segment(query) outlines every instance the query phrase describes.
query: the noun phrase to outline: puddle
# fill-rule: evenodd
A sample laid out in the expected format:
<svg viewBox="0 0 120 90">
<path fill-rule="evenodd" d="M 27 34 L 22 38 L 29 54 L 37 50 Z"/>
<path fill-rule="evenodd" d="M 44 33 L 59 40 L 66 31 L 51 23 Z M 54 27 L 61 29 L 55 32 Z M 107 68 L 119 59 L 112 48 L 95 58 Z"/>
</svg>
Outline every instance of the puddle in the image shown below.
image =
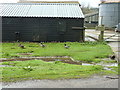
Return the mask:
<svg viewBox="0 0 120 90">
<path fill-rule="evenodd" d="M 111 63 L 113 64 L 104 65 L 107 66 L 116 66 L 117 68 L 118 64 L 119 63 Z"/>
<path fill-rule="evenodd" d="M 101 65 L 107 67 L 112 66 L 116 66 L 117 68 L 118 64 L 119 63 L 109 63 L 105 64 L 103 63 L 99 63 L 95 65 Z"/>
<path fill-rule="evenodd" d="M 86 63 L 82 63 L 82 65 L 87 66 L 94 65 L 92 64 Z"/>
<path fill-rule="evenodd" d="M 110 68 L 108 67 L 112 66 L 116 66 L 117 68 L 118 64 L 116 63 L 110 63 L 104 64 L 104 63 L 92 64 L 86 63 L 82 63 L 82 65 L 87 66 L 96 65 L 100 65 L 104 67 L 103 69 L 109 71 L 114 71 Z"/>
<path fill-rule="evenodd" d="M 119 76 L 104 76 L 105 78 L 112 79 L 119 79 Z"/>
<path fill-rule="evenodd" d="M 104 67 L 104 70 L 108 70 L 111 71 L 113 69 L 106 67 Z"/>
<path fill-rule="evenodd" d="M 8 65 L 0 65 L 0 67 L 12 67 L 14 66 Z"/>
</svg>

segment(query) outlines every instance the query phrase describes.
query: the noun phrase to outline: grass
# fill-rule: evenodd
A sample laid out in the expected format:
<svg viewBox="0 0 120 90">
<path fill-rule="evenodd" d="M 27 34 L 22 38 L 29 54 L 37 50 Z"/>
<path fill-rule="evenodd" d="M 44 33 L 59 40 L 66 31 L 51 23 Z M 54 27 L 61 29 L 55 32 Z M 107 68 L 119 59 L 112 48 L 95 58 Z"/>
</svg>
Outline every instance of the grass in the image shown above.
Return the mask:
<svg viewBox="0 0 120 90">
<path fill-rule="evenodd" d="M 2 53 L 0 53 L 1 54 L 2 54 L 0 58 L 8 58 L 17 57 L 21 57 L 26 56 L 24 55 L 19 55 L 19 53 L 32 53 L 32 55 L 26 55 L 27 56 L 69 56 L 73 58 L 75 60 L 83 61 L 88 62 L 96 62 L 97 57 L 98 58 L 105 58 L 114 53 L 112 52 L 111 48 L 105 43 L 97 42 L 87 42 L 83 43 L 75 42 L 66 42 L 67 45 L 71 47 L 69 49 L 65 49 L 63 45 L 65 44 L 63 43 L 44 43 L 46 46 L 46 48 L 44 48 L 40 47 L 39 43 L 25 42 L 21 42 L 25 47 L 25 49 L 20 49 L 22 48 L 18 47 L 18 43 L 2 43 Z"/>
<path fill-rule="evenodd" d="M 101 60 L 105 63 L 117 63 L 117 61 L 115 60 Z"/>
<path fill-rule="evenodd" d="M 90 77 L 92 75 L 97 74 L 95 73 L 99 74 L 100 72 L 104 72 L 102 73 L 106 74 L 105 71 L 104 71 L 102 66 L 96 65 L 87 66 L 77 65 L 63 63 L 59 61 L 51 62 L 47 62 L 40 60 L 32 60 L 30 61 L 15 61 L 7 62 L 3 62 L 2 65 L 10 65 L 13 67 L 3 67 L 2 76 L 3 83 L 4 82 L 9 82 L 25 80 L 40 79 L 64 79 L 79 78 L 83 78 Z M 111 73 L 115 73 L 116 75 L 116 73 L 111 71 Z"/>
<path fill-rule="evenodd" d="M 104 74 L 111 75 L 118 75 L 119 71 L 118 72 L 119 68 L 118 70 L 119 67 L 113 66 L 107 68 L 110 68 L 112 70 L 107 70 L 99 73 L 102 75 L 106 75 Z"/>
<path fill-rule="evenodd" d="M 103 75 L 106 74 L 118 74 L 118 70 L 117 72 L 118 67 L 110 67 L 115 71 L 107 71 L 103 70 L 103 66 L 97 65 L 86 66 L 78 65 L 63 63 L 59 61 L 51 62 L 47 62 L 40 60 L 30 60 L 28 61 L 12 61 L 4 62 L 0 63 L 0 64 L 5 65 L 10 65 L 10 67 L 0 67 L 0 70 L 2 70 L 2 81 L 5 82 L 9 82 L 21 80 L 40 79 L 63 79 L 80 78 L 84 78 L 92 76 L 90 75 L 99 74 Z M 25 49 L 18 47 L 18 43 L 14 42 L 15 43 L 9 43 L 5 42 L 7 43 L 2 43 L 2 46 L 0 54 L 0 58 L 9 58 L 24 57 L 35 56 L 33 57 L 48 56 L 69 56 L 73 58 L 75 60 L 86 62 L 91 62 L 98 63 L 104 60 L 100 59 L 103 58 L 105 58 L 113 54 L 113 53 L 110 47 L 104 42 L 86 42 L 82 43 L 76 42 L 66 42 L 67 45 L 71 47 L 69 49 L 65 49 L 64 46 L 64 42 L 62 43 L 55 42 L 49 43 L 43 43 L 47 46 L 44 48 L 42 48 L 39 43 L 27 42 L 19 42 L 26 47 L 25 48 Z M 32 53 L 29 55 L 22 55 L 19 53 Z M 104 61 L 106 63 L 110 62 L 113 63 L 115 62 L 108 60 L 110 61 Z"/>
</svg>

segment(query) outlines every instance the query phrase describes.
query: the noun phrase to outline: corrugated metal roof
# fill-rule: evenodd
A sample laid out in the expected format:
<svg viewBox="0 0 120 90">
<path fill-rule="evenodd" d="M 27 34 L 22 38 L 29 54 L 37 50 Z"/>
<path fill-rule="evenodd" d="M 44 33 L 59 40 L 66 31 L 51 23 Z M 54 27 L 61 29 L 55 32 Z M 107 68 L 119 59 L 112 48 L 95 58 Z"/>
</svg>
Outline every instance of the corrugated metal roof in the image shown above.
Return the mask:
<svg viewBox="0 0 120 90">
<path fill-rule="evenodd" d="M 100 0 L 102 4 L 103 3 L 120 3 L 120 0 Z"/>
<path fill-rule="evenodd" d="M 0 16 L 4 16 L 13 17 L 13 16 L 18 17 L 60 17 L 75 18 L 84 18 L 84 16 L 80 7 L 79 4 L 72 3 L 74 4 L 69 3 L 65 4 L 67 3 L 8 3 L 10 4 L 6 3 L 8 4 L 0 4 L 0 8 L 2 8 L 2 10 L 0 12 Z"/>
<path fill-rule="evenodd" d="M 97 15 L 100 13 L 98 12 L 92 12 L 94 13 L 85 14 L 85 18 L 86 17 Z"/>
<path fill-rule="evenodd" d="M 54 0 L 50 1 L 46 0 L 48 1 L 44 0 L 19 0 L 18 3 L 79 3 L 78 0 L 59 0 L 53 1 Z"/>
</svg>

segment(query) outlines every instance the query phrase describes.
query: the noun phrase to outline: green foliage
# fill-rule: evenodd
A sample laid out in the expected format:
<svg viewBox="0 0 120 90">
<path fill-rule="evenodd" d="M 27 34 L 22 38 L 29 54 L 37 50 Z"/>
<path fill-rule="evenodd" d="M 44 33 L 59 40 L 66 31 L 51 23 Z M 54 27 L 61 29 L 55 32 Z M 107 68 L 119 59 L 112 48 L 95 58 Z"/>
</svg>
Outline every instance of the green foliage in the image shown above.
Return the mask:
<svg viewBox="0 0 120 90">
<path fill-rule="evenodd" d="M 99 11 L 98 8 L 93 8 L 88 5 L 87 6 L 83 5 L 82 4 L 82 8 L 83 14 L 87 14 L 97 12 Z"/>
<path fill-rule="evenodd" d="M 118 67 L 114 66 L 110 66 L 109 69 L 110 67 L 113 71 L 118 72 Z"/>
<path fill-rule="evenodd" d="M 57 64 L 61 64 L 63 62 L 59 61 L 56 61 L 53 63 Z"/>
<path fill-rule="evenodd" d="M 8 57 L 11 55 L 8 53 L 4 53 L 3 56 Z"/>
<path fill-rule="evenodd" d="M 105 63 L 117 63 L 117 61 L 115 60 L 101 60 Z"/>
<path fill-rule="evenodd" d="M 94 59 L 93 62 L 98 63 L 99 63 L 103 60 L 99 59 Z"/>
<path fill-rule="evenodd" d="M 11 65 L 10 62 L 3 62 L 2 65 Z"/>
</svg>

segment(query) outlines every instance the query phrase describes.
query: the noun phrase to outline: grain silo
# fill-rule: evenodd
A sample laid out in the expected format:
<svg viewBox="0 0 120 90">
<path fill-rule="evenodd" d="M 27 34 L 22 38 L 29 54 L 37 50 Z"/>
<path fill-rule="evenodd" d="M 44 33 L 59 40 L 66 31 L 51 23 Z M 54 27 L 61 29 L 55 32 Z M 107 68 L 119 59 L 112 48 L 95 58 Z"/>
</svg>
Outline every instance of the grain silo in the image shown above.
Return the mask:
<svg viewBox="0 0 120 90">
<path fill-rule="evenodd" d="M 101 3 L 100 5 L 99 3 L 99 25 L 105 25 L 106 28 L 111 28 L 115 27 L 116 24 L 117 26 L 119 22 L 120 24 L 120 0 L 103 0 L 105 1 L 102 0 Z"/>
</svg>

